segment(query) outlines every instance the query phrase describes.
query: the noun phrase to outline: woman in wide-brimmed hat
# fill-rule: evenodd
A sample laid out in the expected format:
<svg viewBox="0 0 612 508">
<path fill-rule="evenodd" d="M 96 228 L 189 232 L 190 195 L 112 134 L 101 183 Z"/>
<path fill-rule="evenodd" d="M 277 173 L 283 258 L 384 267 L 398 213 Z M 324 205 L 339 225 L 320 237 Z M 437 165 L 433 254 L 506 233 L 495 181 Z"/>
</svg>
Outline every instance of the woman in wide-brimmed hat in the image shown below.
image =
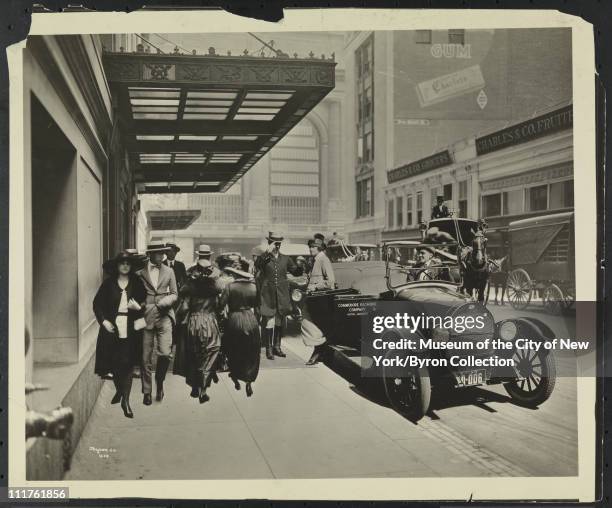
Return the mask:
<svg viewBox="0 0 612 508">
<path fill-rule="evenodd" d="M 105 262 L 103 266 L 109 276 L 101 285 L 93 301 L 93 309 L 100 326 L 96 348 L 95 372 L 102 377 L 112 371 L 116 392 L 111 402 L 115 404 L 121 401 L 121 406 L 126 417 L 133 418 L 133 414 L 129 400 L 132 385 L 133 369 L 138 362 L 138 342 L 142 340 L 141 331 L 144 326 L 143 312 L 145 297 L 145 289 L 140 279 L 134 273 L 141 262 L 131 253 L 123 250 L 115 257 Z"/>
<path fill-rule="evenodd" d="M 231 282 L 225 285 L 221 298 L 220 304 L 222 308 L 227 306 L 227 320 L 225 324 L 223 336 L 223 349 L 227 355 L 230 375 L 236 389 L 240 389 L 240 381 L 246 382 L 246 394 L 250 397 L 253 393 L 252 384 L 256 379 L 259 371 L 260 359 L 261 340 L 258 320 L 254 311 L 257 304 L 257 290 L 254 280 L 254 276 L 246 271 L 248 267 L 246 260 L 241 260 L 234 266 L 226 266 L 226 271 L 232 278 Z"/>
</svg>

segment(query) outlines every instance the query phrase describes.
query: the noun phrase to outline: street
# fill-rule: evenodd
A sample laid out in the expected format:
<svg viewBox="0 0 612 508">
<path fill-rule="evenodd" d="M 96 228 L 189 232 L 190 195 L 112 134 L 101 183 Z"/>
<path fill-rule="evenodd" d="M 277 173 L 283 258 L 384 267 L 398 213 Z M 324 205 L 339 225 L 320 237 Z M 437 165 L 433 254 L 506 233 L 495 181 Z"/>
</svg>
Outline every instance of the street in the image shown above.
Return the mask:
<svg viewBox="0 0 612 508">
<path fill-rule="evenodd" d="M 210 388 L 211 402 L 201 405 L 189 396 L 189 389 L 182 378 L 170 375 L 165 385 L 166 399 L 149 407 L 142 406 L 139 379 L 135 380 L 132 395 L 133 421 L 124 417 L 119 406 L 109 405 L 115 389 L 111 380 L 105 383 L 74 456 L 66 480 L 207 479 L 376 477 L 562 476 L 577 475 L 576 378 L 560 375 L 551 398 L 535 411 L 514 405 L 502 386 L 471 388 L 433 396 L 431 412 L 415 425 L 387 407 L 384 398 L 361 390 L 358 370 L 342 364 L 304 366 L 311 350 L 297 337 L 289 337 L 282 342 L 288 358 L 268 361 L 264 356 L 252 398 L 247 398 L 243 389 L 237 392 L 225 373 L 219 374 L 220 382 Z M 573 319 L 548 316 L 534 304 L 522 314 L 542 319 L 558 334 L 568 334 L 574 326 Z M 489 305 L 497 320 L 515 314 L 509 306 Z M 560 357 L 558 365 L 571 367 L 572 357 Z"/>
</svg>

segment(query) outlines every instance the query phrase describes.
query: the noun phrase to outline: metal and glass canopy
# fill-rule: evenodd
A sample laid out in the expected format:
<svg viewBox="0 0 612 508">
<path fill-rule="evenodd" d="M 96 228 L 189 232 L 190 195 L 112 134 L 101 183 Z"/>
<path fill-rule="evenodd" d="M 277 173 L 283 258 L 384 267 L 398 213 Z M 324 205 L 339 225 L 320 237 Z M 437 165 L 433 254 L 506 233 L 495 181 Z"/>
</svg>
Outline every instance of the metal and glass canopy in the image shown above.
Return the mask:
<svg viewBox="0 0 612 508">
<path fill-rule="evenodd" d="M 335 62 L 323 56 L 317 58 L 311 53 L 310 58 L 231 56 L 219 56 L 211 48 L 208 55 L 129 53 L 104 53 L 103 62 L 119 117 L 138 191 L 144 193 L 224 192 L 238 180 L 295 125 L 335 87 Z"/>
</svg>

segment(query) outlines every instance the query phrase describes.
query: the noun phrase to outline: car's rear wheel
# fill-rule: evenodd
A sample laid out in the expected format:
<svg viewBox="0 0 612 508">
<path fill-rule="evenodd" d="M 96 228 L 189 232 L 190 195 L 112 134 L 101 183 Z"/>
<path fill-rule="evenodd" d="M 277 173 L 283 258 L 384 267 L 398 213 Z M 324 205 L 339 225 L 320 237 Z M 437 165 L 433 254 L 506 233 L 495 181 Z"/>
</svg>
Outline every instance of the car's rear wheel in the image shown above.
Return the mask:
<svg viewBox="0 0 612 508">
<path fill-rule="evenodd" d="M 536 352 L 532 350 L 519 350 L 517 349 L 513 357 L 515 364 L 521 379 L 516 379 L 504 384 L 506 390 L 513 400 L 522 405 L 534 407 L 541 404 L 550 398 L 556 382 L 556 364 L 553 351 L 541 352 Z"/>
<path fill-rule="evenodd" d="M 394 409 L 404 416 L 410 419 L 417 420 L 421 418 L 428 412 L 431 400 L 431 385 L 428 368 L 406 368 L 399 372 L 397 367 L 387 368 L 383 366 L 383 377 L 385 393 L 388 400 Z"/>
</svg>

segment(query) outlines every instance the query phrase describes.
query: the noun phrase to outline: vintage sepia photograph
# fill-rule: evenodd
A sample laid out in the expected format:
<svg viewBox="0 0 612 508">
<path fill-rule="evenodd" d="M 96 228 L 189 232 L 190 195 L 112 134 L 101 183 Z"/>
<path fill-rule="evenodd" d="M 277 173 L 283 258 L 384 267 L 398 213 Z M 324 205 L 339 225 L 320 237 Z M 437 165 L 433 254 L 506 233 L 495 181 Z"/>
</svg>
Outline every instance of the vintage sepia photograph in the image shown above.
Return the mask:
<svg viewBox="0 0 612 508">
<path fill-rule="evenodd" d="M 565 15 L 557 23 L 474 26 L 464 12 L 453 16 L 455 29 L 435 20 L 368 30 L 344 21 L 317 29 L 287 20 L 286 27 L 246 20 L 235 29 L 181 30 L 176 22 L 121 24 L 122 30 L 44 30 L 31 34 L 16 52 L 19 100 L 11 101 L 11 119 L 20 118 L 20 164 L 10 193 L 24 216 L 10 221 L 24 238 L 13 258 L 24 278 L 12 300 L 12 338 L 23 364 L 10 380 L 26 383 L 16 439 L 23 482 L 64 482 L 76 496 L 148 497 L 147 488 L 155 482 L 155 497 L 185 497 L 170 481 L 304 480 L 300 498 L 308 498 L 312 480 L 402 479 L 420 481 L 420 499 L 444 497 L 439 481 L 486 486 L 489 479 L 517 480 L 516 497 L 541 497 L 536 489 L 564 477 L 576 500 L 591 491 L 572 482 L 590 473 L 582 458 L 592 444 L 581 439 L 581 425 L 593 425 L 588 381 L 580 377 L 577 353 L 527 346 L 509 351 L 502 369 L 496 347 L 478 351 L 476 363 L 449 364 L 449 351 L 420 351 L 428 363 L 396 369 L 363 346 L 364 309 L 387 307 L 424 317 L 413 333 L 427 341 L 524 340 L 525 345 L 578 337 L 579 301 L 589 300 L 595 267 L 595 237 L 578 223 L 594 223 L 595 168 L 576 146 L 576 87 L 592 84 L 592 75 L 576 83 L 576 29 Z M 478 316 L 482 332 L 425 325 L 433 304 L 439 316 Z M 229 497 L 293 497 L 280 483 L 258 490 L 224 491 Z M 383 341 L 399 343 L 408 336 L 395 328 L 383 332 Z M 101 492 L 103 483 L 117 485 L 117 492 Z"/>
</svg>

